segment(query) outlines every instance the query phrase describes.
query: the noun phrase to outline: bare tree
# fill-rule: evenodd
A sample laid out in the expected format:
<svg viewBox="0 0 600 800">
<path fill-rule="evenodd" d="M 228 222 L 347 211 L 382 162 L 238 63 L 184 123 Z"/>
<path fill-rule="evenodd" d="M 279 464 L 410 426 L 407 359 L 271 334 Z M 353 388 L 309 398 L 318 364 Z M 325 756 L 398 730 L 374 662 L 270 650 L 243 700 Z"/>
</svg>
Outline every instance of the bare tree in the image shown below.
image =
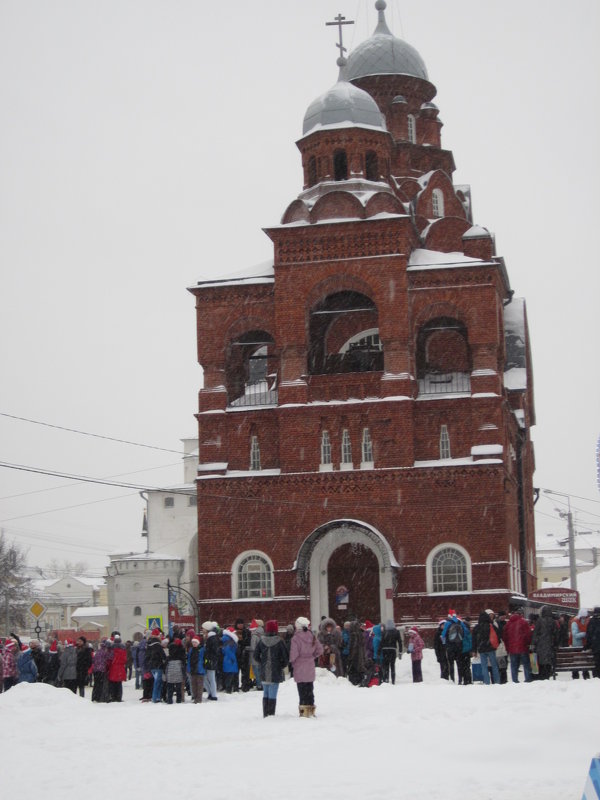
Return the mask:
<svg viewBox="0 0 600 800">
<path fill-rule="evenodd" d="M 54 576 L 59 577 L 63 577 L 67 575 L 71 575 L 75 576 L 85 574 L 89 568 L 87 563 L 82 561 L 74 562 L 67 560 L 60 562 L 56 559 L 52 559 L 48 565 L 47 570 L 49 572 Z"/>
<path fill-rule="evenodd" d="M 2 605 L 2 616 L 6 635 L 13 629 L 23 629 L 27 622 L 27 611 L 31 598 L 31 579 L 25 575 L 26 561 L 25 556 L 22 551 L 14 542 L 10 543 L 7 541 L 3 531 L 0 531 L 0 601 Z"/>
</svg>

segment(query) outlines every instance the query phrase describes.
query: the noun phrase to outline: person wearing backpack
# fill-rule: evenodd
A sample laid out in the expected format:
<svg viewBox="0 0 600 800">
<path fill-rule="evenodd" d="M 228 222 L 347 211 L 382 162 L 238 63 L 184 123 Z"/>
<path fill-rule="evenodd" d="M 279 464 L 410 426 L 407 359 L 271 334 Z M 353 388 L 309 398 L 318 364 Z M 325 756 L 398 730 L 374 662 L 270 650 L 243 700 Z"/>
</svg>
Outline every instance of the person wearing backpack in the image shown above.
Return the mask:
<svg viewBox="0 0 600 800">
<path fill-rule="evenodd" d="M 473 651 L 479 654 L 481 660 L 482 674 L 484 684 L 490 685 L 490 676 L 488 667 L 491 667 L 493 677 L 493 681 L 496 685 L 500 683 L 500 676 L 495 651 L 499 642 L 499 637 L 487 612 L 483 611 L 479 614 L 478 623 L 472 631 L 473 647 Z"/>
<path fill-rule="evenodd" d="M 463 682 L 463 672 L 461 664 L 461 660 L 463 651 L 463 642 L 465 635 L 465 629 L 456 612 L 452 609 L 448 614 L 448 619 L 442 631 L 442 643 L 445 645 L 449 676 L 452 681 L 455 682 L 455 675 L 454 664 L 456 663 L 459 684 Z"/>
</svg>

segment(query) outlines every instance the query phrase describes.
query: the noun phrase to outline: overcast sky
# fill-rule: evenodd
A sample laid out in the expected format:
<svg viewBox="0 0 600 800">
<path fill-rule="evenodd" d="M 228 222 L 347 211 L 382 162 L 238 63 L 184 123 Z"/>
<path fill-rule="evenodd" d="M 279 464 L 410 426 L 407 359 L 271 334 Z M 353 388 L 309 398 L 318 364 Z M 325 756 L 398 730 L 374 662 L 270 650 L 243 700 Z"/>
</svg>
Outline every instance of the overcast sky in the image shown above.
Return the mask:
<svg viewBox="0 0 600 800">
<path fill-rule="evenodd" d="M 276 223 L 303 186 L 297 146 L 307 105 L 336 81 L 336 30 L 323 24 L 340 12 L 357 23 L 345 32 L 349 49 L 371 34 L 377 21 L 373 0 L 265 0 L 218 2 L 172 0 L 0 0 L 0 414 L 0 459 L 13 464 L 152 486 L 181 482 L 180 438 L 196 435 L 194 416 L 202 374 L 195 357 L 194 299 L 185 289 L 199 279 L 230 272 L 268 259 L 273 249 L 261 228 Z M 573 494 L 579 529 L 600 528 L 595 456 L 600 429 L 600 374 L 598 353 L 600 165 L 600 4 L 595 0 L 483 3 L 479 0 L 388 1 L 387 18 L 394 33 L 417 47 L 437 88 L 444 146 L 455 151 L 455 183 L 471 183 L 475 222 L 493 231 L 516 295 L 526 297 L 532 343 L 537 415 L 535 485 Z M 140 535 L 143 505 L 136 490 L 84 484 L 0 468 L 0 524 L 8 537 L 26 548 L 30 565 L 45 565 L 53 558 L 85 561 L 100 573 L 110 552 L 144 549 Z M 555 511 L 564 500 L 544 497 L 536 508 L 537 537 L 550 542 L 567 529 Z M 156 450 L 113 442 L 13 419 L 5 414 L 166 449 Z"/>
</svg>

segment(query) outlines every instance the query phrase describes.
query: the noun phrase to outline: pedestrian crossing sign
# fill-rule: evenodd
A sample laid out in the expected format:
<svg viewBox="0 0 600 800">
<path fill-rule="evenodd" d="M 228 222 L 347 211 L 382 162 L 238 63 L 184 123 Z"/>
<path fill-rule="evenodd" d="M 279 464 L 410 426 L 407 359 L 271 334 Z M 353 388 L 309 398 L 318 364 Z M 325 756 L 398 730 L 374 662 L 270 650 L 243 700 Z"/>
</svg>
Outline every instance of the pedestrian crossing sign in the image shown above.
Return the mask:
<svg viewBox="0 0 600 800">
<path fill-rule="evenodd" d="M 162 630 L 162 616 L 148 616 L 146 619 L 146 627 L 151 631 L 158 629 Z"/>
</svg>

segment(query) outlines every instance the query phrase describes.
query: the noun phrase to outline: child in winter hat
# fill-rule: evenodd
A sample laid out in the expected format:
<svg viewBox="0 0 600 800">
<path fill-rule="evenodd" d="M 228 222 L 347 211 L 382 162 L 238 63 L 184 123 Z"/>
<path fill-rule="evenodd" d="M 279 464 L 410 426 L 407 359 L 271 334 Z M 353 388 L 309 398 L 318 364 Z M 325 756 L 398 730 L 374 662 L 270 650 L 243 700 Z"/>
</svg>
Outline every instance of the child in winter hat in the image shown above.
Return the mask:
<svg viewBox="0 0 600 800">
<path fill-rule="evenodd" d="M 310 620 L 305 617 L 298 617 L 295 622 L 295 626 L 297 630 L 307 630 L 310 626 Z"/>
</svg>

